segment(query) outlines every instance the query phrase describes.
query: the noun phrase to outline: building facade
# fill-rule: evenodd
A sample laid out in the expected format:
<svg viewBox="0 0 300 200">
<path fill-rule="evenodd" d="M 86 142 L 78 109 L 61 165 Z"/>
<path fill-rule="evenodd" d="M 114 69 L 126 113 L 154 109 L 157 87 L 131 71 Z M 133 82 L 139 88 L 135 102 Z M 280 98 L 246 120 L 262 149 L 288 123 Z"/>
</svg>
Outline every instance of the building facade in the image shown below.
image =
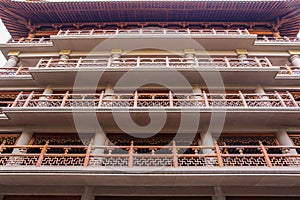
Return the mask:
<svg viewBox="0 0 300 200">
<path fill-rule="evenodd" d="M 8 200 L 23 199 L 188 199 L 212 200 L 300 199 L 299 158 L 300 145 L 300 41 L 297 35 L 300 29 L 300 4 L 298 0 L 233 1 L 94 1 L 2 0 L 0 4 L 0 16 L 13 38 L 0 46 L 1 50 L 7 57 L 7 61 L 0 69 L 0 199 Z"/>
</svg>

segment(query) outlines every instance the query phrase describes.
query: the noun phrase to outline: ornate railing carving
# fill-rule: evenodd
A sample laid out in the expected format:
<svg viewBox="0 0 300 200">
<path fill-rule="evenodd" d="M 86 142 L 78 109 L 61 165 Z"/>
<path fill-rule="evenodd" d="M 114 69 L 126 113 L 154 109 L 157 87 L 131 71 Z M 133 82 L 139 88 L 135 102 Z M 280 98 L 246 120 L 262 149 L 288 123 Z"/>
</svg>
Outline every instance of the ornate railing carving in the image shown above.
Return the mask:
<svg viewBox="0 0 300 200">
<path fill-rule="evenodd" d="M 279 73 L 277 74 L 280 76 L 299 76 L 300 78 L 300 66 L 292 66 L 284 65 L 286 66 L 282 66 Z"/>
<path fill-rule="evenodd" d="M 290 150 L 295 149 L 300 149 L 300 146 L 266 146 L 262 144 L 250 146 L 219 146 L 217 143 L 213 146 L 178 146 L 174 141 L 171 145 L 159 146 L 136 146 L 133 142 L 128 146 L 95 146 L 90 143 L 88 146 L 72 145 L 50 145 L 47 143 L 43 145 L 6 145 L 3 142 L 0 148 L 0 165 L 9 167 L 12 166 L 75 166 L 120 167 L 208 167 L 235 167 L 239 166 L 268 167 L 279 167 L 288 166 L 292 167 L 300 165 L 300 155 L 290 154 Z M 242 150 L 246 148 L 251 148 L 256 149 L 261 153 L 251 154 L 244 154 Z M 17 153 L 9 151 L 13 153 L 4 153 L 2 149 L 18 149 Z M 281 149 L 281 153 L 268 153 L 269 149 Z M 235 149 L 240 150 L 235 154 L 223 153 L 231 150 L 228 149 Z M 70 153 L 74 149 L 82 149 L 79 154 Z M 51 149 L 64 149 L 56 153 Z M 31 151 L 31 149 L 36 149 Z"/>
<path fill-rule="evenodd" d="M 138 28 L 134 29 L 102 29 L 80 30 L 60 30 L 57 35 L 58 36 L 80 36 L 101 35 L 149 35 L 162 34 L 167 35 L 174 34 L 179 35 L 177 34 L 192 35 L 250 35 L 250 34 L 247 29 L 208 29 L 186 28 L 178 29 L 158 28 Z"/>
<path fill-rule="evenodd" d="M 36 67 L 39 68 L 102 68 L 106 69 L 107 68 L 137 68 L 135 67 L 143 68 L 141 67 L 150 68 L 175 68 L 210 68 L 249 68 L 255 67 L 253 68 L 273 67 L 269 60 L 265 57 L 260 58 L 254 57 L 243 59 L 235 58 L 231 57 L 215 58 L 183 58 L 161 57 L 149 58 L 137 57 L 134 58 L 121 58 L 117 59 L 107 58 L 83 58 L 63 60 L 59 59 L 41 59 Z"/>
<path fill-rule="evenodd" d="M 276 37 L 272 37 L 262 36 L 264 37 L 259 37 L 257 38 L 257 42 L 270 43 L 287 43 L 300 42 L 300 38 L 296 37 L 288 37 L 286 36 L 278 38 Z"/>
<path fill-rule="evenodd" d="M 246 108 L 271 107 L 277 108 L 282 107 L 299 107 L 299 102 L 295 101 L 294 97 L 288 92 L 282 92 L 280 93 L 276 92 L 264 94 L 251 94 L 239 92 L 234 94 L 218 94 L 194 93 L 190 94 L 186 93 L 182 94 L 180 93 L 176 94 L 170 93 L 140 93 L 136 92 L 133 94 L 104 94 L 104 92 L 95 94 L 69 94 L 69 92 L 62 94 L 53 94 L 49 95 L 43 94 L 36 94 L 33 92 L 29 94 L 20 93 L 9 107 L 33 107 L 74 108 L 83 107 L 87 108 L 116 107 L 163 107 L 194 107 L 205 108 L 224 107 L 239 108 L 248 107 Z"/>
<path fill-rule="evenodd" d="M 26 75 L 30 75 L 29 70 L 28 72 L 28 67 L 24 67 L 20 66 L 22 67 L 14 67 L 8 68 L 0 67 L 0 76 L 15 76 Z"/>
<path fill-rule="evenodd" d="M 23 37 L 19 39 L 12 39 L 8 41 L 8 43 L 21 44 L 43 44 L 52 43 L 51 39 L 49 38 L 42 37 L 40 38 L 27 38 Z"/>
</svg>

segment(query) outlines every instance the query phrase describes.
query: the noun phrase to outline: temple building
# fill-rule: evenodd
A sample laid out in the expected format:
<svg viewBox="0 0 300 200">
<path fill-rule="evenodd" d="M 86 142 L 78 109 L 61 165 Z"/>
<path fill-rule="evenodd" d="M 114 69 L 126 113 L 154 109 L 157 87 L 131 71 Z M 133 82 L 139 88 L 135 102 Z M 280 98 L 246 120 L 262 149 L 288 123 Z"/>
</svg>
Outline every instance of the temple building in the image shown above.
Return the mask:
<svg viewBox="0 0 300 200">
<path fill-rule="evenodd" d="M 300 29 L 300 0 L 157 0 L 110 0 L 70 1 L 46 0 L 0 0 L 0 17 L 12 37 L 9 41 L 0 45 L 1 50 L 7 60 L 0 68 L 0 200 L 97 200 L 103 199 L 122 200 L 153 199 L 242 200 L 300 200 L 300 40 L 297 36 Z"/>
</svg>

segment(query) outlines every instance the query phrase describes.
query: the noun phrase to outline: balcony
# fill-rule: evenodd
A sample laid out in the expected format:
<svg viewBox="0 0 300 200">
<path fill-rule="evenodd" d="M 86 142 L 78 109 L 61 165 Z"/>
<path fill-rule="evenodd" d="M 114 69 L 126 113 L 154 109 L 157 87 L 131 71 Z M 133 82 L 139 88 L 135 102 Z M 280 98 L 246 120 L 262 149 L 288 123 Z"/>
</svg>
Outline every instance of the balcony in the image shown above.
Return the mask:
<svg viewBox="0 0 300 200">
<path fill-rule="evenodd" d="M 279 70 L 279 67 L 273 66 L 267 58 L 263 57 L 253 57 L 243 60 L 231 57 L 207 58 L 195 58 L 195 59 L 167 57 L 154 57 L 150 58 L 144 57 L 125 57 L 123 58 L 113 60 L 109 58 L 83 58 L 71 59 L 64 61 L 57 59 L 41 59 L 35 68 L 30 68 L 29 70 L 36 81 L 41 84 L 60 85 L 64 85 L 73 86 L 78 72 L 86 77 L 92 77 L 98 74 L 98 77 L 102 77 L 98 84 L 103 86 L 108 85 L 113 85 L 126 73 L 132 73 L 138 76 L 142 73 L 153 74 L 154 77 L 159 71 L 163 77 L 163 75 L 170 77 L 175 70 L 179 72 L 192 84 L 206 85 L 204 79 L 206 74 L 212 74 L 222 79 L 225 85 L 233 85 L 237 83 L 244 85 L 262 83 L 269 83 L 273 81 L 276 74 Z"/>
<path fill-rule="evenodd" d="M 288 65 L 281 67 L 280 72 L 277 74 L 276 79 L 300 79 L 300 67 L 298 66 L 286 66 Z"/>
<path fill-rule="evenodd" d="M 175 168 L 180 169 L 190 168 L 195 170 L 199 170 L 207 168 L 224 169 L 228 169 L 232 168 L 240 170 L 245 167 L 252 167 L 252 171 L 259 168 L 286 167 L 300 167 L 300 155 L 289 154 L 290 150 L 300 148 L 299 146 L 266 146 L 262 144 L 250 146 L 220 146 L 216 144 L 213 146 L 183 146 L 177 145 L 173 141 L 171 145 L 157 146 L 136 146 L 133 142 L 128 146 L 95 146 L 91 144 L 87 146 L 75 145 L 49 145 L 48 142 L 44 145 L 6 145 L 4 141 L 0 147 L 0 163 L 2 169 L 7 169 L 20 166 L 26 169 L 29 167 L 48 167 L 61 167 L 68 166 L 92 168 L 96 166 L 98 170 L 109 168 L 112 170 L 130 170 L 131 169 L 155 167 Z M 254 149 L 255 153 L 244 153 L 243 149 Z M 279 149 L 278 153 L 274 153 L 273 149 Z M 238 153 L 227 153 L 233 150 Z M 267 149 L 271 151 L 272 153 L 268 153 Z M 6 148 L 6 153 L 2 151 Z M 14 152 L 13 149 L 19 149 Z"/>
</svg>

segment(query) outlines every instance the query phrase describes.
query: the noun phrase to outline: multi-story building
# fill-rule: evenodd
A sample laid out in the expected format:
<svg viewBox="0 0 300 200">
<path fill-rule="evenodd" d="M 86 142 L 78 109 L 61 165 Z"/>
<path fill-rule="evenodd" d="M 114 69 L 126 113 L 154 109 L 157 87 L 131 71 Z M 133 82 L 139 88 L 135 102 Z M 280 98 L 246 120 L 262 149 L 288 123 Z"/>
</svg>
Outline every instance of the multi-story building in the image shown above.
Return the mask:
<svg viewBox="0 0 300 200">
<path fill-rule="evenodd" d="M 9 200 L 20 199 L 217 199 L 223 200 L 282 199 L 300 199 L 299 158 L 300 145 L 300 41 L 297 37 L 300 27 L 300 2 L 296 0 L 217 1 L 209 0 L 189 1 L 95 1 L 1 0 L 0 5 L 0 16 L 13 38 L 0 46 L 8 61 L 0 69 L 0 189 L 1 199 Z"/>
</svg>

